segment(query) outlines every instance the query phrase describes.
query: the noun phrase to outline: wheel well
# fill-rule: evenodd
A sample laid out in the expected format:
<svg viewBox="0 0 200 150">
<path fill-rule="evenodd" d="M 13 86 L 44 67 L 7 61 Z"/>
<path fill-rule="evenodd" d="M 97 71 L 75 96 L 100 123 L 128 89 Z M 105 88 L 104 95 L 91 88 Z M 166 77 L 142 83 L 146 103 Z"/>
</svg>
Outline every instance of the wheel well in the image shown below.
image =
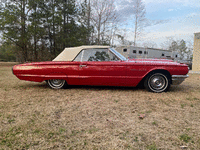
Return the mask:
<svg viewBox="0 0 200 150">
<path fill-rule="evenodd" d="M 140 87 L 144 85 L 144 82 L 147 77 L 152 74 L 157 73 L 162 73 L 166 75 L 167 75 L 167 77 L 169 80 L 170 84 L 172 84 L 171 75 L 167 70 L 157 69 L 159 70 L 154 70 L 150 72 L 146 75 L 145 76 L 139 83 L 138 86 L 140 86 Z"/>
</svg>

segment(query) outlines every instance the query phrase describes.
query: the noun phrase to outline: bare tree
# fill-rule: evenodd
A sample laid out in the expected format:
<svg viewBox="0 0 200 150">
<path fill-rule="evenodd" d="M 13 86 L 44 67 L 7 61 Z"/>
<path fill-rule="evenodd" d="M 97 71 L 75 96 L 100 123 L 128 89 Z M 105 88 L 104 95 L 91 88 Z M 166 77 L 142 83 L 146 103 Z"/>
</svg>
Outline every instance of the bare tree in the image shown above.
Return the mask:
<svg viewBox="0 0 200 150">
<path fill-rule="evenodd" d="M 106 37 L 105 34 L 108 30 L 111 25 L 112 25 L 111 23 L 116 19 L 115 10 L 114 0 L 94 0 L 92 1 L 91 2 L 91 13 L 92 15 L 90 16 L 94 27 L 97 34 L 96 43 L 98 44 L 102 44 Z M 103 42 L 100 42 L 101 41 Z"/>
<path fill-rule="evenodd" d="M 192 60 L 193 58 L 193 42 L 189 41 L 188 44 L 188 51 L 187 60 Z"/>
<path fill-rule="evenodd" d="M 166 37 L 166 41 L 164 41 L 164 42 L 160 44 L 160 47 L 163 49 L 169 49 L 173 51 L 177 51 L 177 45 L 176 47 L 177 43 L 174 43 L 179 40 L 175 40 L 174 37 L 169 36 L 171 37 Z M 173 48 L 173 50 L 171 46 L 174 45 Z M 171 48 L 170 49 L 170 47 L 171 47 Z"/>
<path fill-rule="evenodd" d="M 164 47 L 172 51 L 173 52 L 178 52 L 179 56 L 180 61 L 181 60 L 186 60 L 184 59 L 191 60 L 192 58 L 192 54 L 193 48 L 191 42 L 188 42 L 186 45 L 186 41 L 182 39 L 183 40 L 174 40 L 173 38 L 169 38 L 167 41 L 162 44 Z"/>
<path fill-rule="evenodd" d="M 133 12 L 134 10 L 134 21 L 135 25 L 134 40 L 134 46 L 136 46 L 137 33 L 138 34 L 140 32 L 144 25 L 145 19 L 145 14 L 146 12 L 144 2 L 143 4 L 142 0 L 133 0 L 134 7 Z"/>
</svg>

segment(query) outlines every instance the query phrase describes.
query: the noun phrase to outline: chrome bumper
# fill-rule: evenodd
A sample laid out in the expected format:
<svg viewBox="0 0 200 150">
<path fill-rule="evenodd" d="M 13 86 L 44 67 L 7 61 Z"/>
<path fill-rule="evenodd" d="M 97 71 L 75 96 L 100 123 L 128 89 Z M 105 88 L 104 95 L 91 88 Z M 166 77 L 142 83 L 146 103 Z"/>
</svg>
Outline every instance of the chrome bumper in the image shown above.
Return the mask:
<svg viewBox="0 0 200 150">
<path fill-rule="evenodd" d="M 178 85 L 182 83 L 185 79 L 189 77 L 189 75 L 172 75 L 172 85 Z"/>
</svg>

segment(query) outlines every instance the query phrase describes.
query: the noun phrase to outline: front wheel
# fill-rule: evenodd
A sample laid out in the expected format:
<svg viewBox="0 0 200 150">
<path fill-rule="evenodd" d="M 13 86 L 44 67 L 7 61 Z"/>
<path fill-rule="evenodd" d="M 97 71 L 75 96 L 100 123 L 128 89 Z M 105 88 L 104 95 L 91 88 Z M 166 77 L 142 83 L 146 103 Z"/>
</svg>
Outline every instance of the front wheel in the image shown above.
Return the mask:
<svg viewBox="0 0 200 150">
<path fill-rule="evenodd" d="M 66 85 L 66 81 L 64 80 L 57 79 L 53 79 L 51 80 L 47 80 L 47 82 L 48 86 L 54 89 L 60 89 L 65 87 Z"/>
<path fill-rule="evenodd" d="M 149 91 L 153 92 L 158 93 L 164 92 L 168 90 L 170 86 L 170 82 L 168 77 L 166 77 L 168 76 L 162 73 L 155 73 L 150 75 L 146 78 L 146 79 L 144 83 L 145 88 Z"/>
</svg>

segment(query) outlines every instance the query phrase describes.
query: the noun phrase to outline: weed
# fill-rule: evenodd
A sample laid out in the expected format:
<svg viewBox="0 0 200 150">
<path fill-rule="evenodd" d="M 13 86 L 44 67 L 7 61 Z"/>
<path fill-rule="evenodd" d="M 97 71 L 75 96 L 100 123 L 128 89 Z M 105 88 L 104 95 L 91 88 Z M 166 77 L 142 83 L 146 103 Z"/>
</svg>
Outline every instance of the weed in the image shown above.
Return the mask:
<svg viewBox="0 0 200 150">
<path fill-rule="evenodd" d="M 53 132 L 49 132 L 48 135 L 48 139 L 52 138 L 54 135 L 54 133 Z"/>
<path fill-rule="evenodd" d="M 157 148 L 155 143 L 152 144 L 148 146 L 147 147 L 148 150 L 157 150 L 159 148 Z"/>
<path fill-rule="evenodd" d="M 10 119 L 9 118 L 8 123 L 11 123 L 15 121 L 15 119 Z"/>
<path fill-rule="evenodd" d="M 67 130 L 63 128 L 59 128 L 59 133 L 65 132 Z"/>
<path fill-rule="evenodd" d="M 95 128 L 91 128 L 91 130 L 90 128 L 88 132 L 91 134 L 94 132 L 98 131 L 100 129 Z"/>
<path fill-rule="evenodd" d="M 180 140 L 181 140 L 187 143 L 191 140 L 191 137 L 186 134 L 182 134 L 181 136 L 180 134 Z"/>
<path fill-rule="evenodd" d="M 189 97 L 190 98 L 186 98 L 186 100 L 190 100 L 191 102 L 191 98 Z"/>
<path fill-rule="evenodd" d="M 158 125 L 157 121 L 153 121 L 152 124 L 153 125 Z"/>
<path fill-rule="evenodd" d="M 188 131 L 189 131 L 192 129 L 190 128 L 185 129 Z"/>
<path fill-rule="evenodd" d="M 71 136 L 74 136 L 78 134 L 79 132 L 80 131 L 73 130 Z"/>
<path fill-rule="evenodd" d="M 113 100 L 117 103 L 120 101 L 117 100 Z"/>
<path fill-rule="evenodd" d="M 169 119 L 165 117 L 164 118 L 167 122 Z"/>
<path fill-rule="evenodd" d="M 151 113 L 153 111 L 148 111 L 145 113 Z"/>
<path fill-rule="evenodd" d="M 138 137 L 136 136 L 134 140 L 136 142 L 138 142 Z"/>
<path fill-rule="evenodd" d="M 128 144 L 126 144 L 124 145 L 125 149 L 130 149 L 132 147 Z"/>
<path fill-rule="evenodd" d="M 184 108 L 186 105 L 187 104 L 181 104 L 181 108 Z"/>
<path fill-rule="evenodd" d="M 33 132 L 35 133 L 39 133 L 42 132 L 38 129 L 37 129 Z"/>
</svg>

